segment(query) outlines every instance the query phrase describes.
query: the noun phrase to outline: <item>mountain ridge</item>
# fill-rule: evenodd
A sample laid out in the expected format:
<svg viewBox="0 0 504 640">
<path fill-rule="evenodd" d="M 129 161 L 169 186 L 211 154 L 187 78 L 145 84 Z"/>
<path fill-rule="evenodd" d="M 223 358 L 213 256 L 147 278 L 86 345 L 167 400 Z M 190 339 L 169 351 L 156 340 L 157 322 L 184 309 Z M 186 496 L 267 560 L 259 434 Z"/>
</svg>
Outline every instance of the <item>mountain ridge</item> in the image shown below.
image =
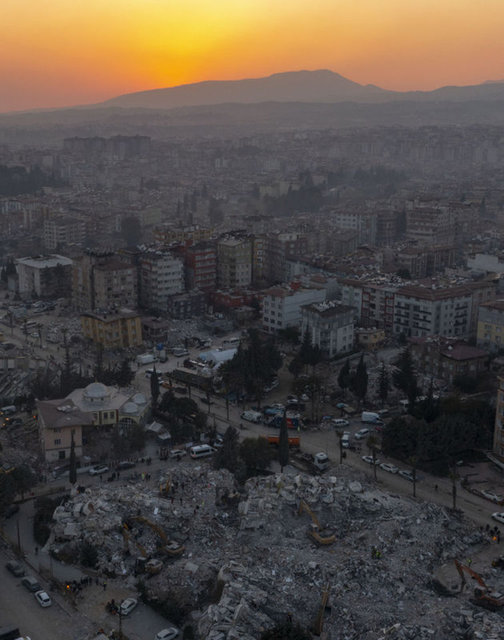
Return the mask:
<svg viewBox="0 0 504 640">
<path fill-rule="evenodd" d="M 232 103 L 239 104 L 251 104 L 265 102 L 298 102 L 321 103 L 358 102 L 366 103 L 396 101 L 455 101 L 504 99 L 504 82 L 489 82 L 476 85 L 458 86 L 446 86 L 430 91 L 410 91 L 402 92 L 384 89 L 373 84 L 362 85 L 328 69 L 281 72 L 264 77 L 235 80 L 210 80 L 194 83 L 134 92 L 121 95 L 91 106 L 97 107 L 147 108 L 152 109 L 171 109 L 179 107 L 207 106 Z"/>
</svg>

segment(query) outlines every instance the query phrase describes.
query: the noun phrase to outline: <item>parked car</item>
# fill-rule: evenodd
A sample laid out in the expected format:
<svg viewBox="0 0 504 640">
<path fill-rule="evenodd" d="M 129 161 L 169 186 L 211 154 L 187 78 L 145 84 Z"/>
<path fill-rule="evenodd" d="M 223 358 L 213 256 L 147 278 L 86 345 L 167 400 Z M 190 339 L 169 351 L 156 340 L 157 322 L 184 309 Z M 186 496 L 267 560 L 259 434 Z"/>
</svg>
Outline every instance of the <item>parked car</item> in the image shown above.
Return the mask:
<svg viewBox="0 0 504 640">
<path fill-rule="evenodd" d="M 348 432 L 344 432 L 342 436 L 341 443 L 342 448 L 350 448 L 350 433 Z"/>
<path fill-rule="evenodd" d="M 369 464 L 373 464 L 373 457 L 368 455 L 367 455 L 361 457 L 363 461 L 364 461 Z M 377 458 L 374 462 L 375 465 L 377 465 L 381 462 Z"/>
<path fill-rule="evenodd" d="M 169 627 L 171 628 L 166 628 L 157 633 L 155 637 L 155 640 L 172 640 L 178 637 L 179 635 L 179 630 L 174 627 Z"/>
<path fill-rule="evenodd" d="M 16 577 L 21 577 L 25 575 L 25 571 L 22 565 L 19 563 L 13 560 L 6 562 L 6 568 Z"/>
<path fill-rule="evenodd" d="M 414 476 L 412 472 L 408 470 L 399 470 L 398 474 L 408 480 L 412 482 L 415 480 Z"/>
<path fill-rule="evenodd" d="M 494 512 L 491 517 L 498 522 L 502 524 L 504 524 L 504 512 Z"/>
<path fill-rule="evenodd" d="M 21 583 L 27 590 L 34 593 L 42 590 L 42 588 L 37 579 L 31 576 L 26 576 L 22 578 Z"/>
<path fill-rule="evenodd" d="M 355 437 L 357 440 L 361 440 L 365 438 L 369 435 L 370 430 L 367 428 L 363 428 L 356 432 Z"/>
<path fill-rule="evenodd" d="M 125 460 L 127 461 L 122 461 L 118 463 L 117 468 L 119 470 L 124 470 L 128 469 L 133 468 L 136 466 L 135 462 L 129 461 Z"/>
<path fill-rule="evenodd" d="M 186 450 L 180 449 L 172 449 L 169 453 L 169 458 L 179 459 L 187 454 Z"/>
<path fill-rule="evenodd" d="M 393 474 L 397 474 L 399 470 L 399 468 L 391 464 L 387 463 L 383 463 L 379 465 L 383 470 Z"/>
<path fill-rule="evenodd" d="M 49 595 L 43 590 L 38 590 L 34 595 L 37 601 L 40 605 L 42 607 L 48 607 L 52 605 L 52 601 Z"/>
<path fill-rule="evenodd" d="M 94 466 L 89 469 L 89 475 L 95 476 L 96 475 L 100 475 L 109 471 L 109 467 L 108 466 L 103 464 L 104 465 L 98 465 Z"/>
<path fill-rule="evenodd" d="M 349 423 L 350 424 L 348 420 L 341 418 L 333 418 L 332 421 L 333 425 L 337 428 L 349 427 Z"/>
<path fill-rule="evenodd" d="M 481 493 L 484 497 L 491 501 L 496 503 L 500 503 L 503 499 L 494 493 L 487 490 L 482 490 Z"/>
<path fill-rule="evenodd" d="M 127 598 L 121 603 L 120 608 L 120 613 L 122 616 L 126 616 L 130 614 L 135 608 L 137 606 L 138 602 L 135 598 Z"/>
<path fill-rule="evenodd" d="M 289 405 L 297 405 L 298 403 L 298 397 L 294 395 L 288 395 L 287 398 L 286 404 Z"/>
</svg>

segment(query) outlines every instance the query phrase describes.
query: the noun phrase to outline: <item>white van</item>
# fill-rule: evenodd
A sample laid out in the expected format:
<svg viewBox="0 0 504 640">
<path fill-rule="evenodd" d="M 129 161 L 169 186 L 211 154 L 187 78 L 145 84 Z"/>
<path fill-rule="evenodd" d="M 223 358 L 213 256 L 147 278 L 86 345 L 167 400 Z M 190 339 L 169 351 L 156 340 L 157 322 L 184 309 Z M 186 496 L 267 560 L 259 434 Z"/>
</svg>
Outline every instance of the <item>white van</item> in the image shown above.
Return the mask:
<svg viewBox="0 0 504 640">
<path fill-rule="evenodd" d="M 342 437 L 341 440 L 341 444 L 342 448 L 346 448 L 346 449 L 350 447 L 350 434 L 347 432 L 345 432 Z"/>
<path fill-rule="evenodd" d="M 196 459 L 209 456 L 214 454 L 216 450 L 208 444 L 192 446 L 189 451 L 191 458 Z"/>
</svg>

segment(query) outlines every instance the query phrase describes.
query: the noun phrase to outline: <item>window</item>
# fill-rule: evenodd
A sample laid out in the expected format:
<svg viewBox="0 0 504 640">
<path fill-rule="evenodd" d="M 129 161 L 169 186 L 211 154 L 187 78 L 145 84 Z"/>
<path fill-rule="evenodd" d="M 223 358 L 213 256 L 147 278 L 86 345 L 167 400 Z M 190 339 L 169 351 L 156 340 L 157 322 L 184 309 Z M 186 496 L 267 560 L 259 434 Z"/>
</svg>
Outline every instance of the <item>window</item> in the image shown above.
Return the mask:
<svg viewBox="0 0 504 640">
<path fill-rule="evenodd" d="M 61 445 L 61 439 L 55 439 L 54 441 L 54 445 L 56 446 Z"/>
</svg>

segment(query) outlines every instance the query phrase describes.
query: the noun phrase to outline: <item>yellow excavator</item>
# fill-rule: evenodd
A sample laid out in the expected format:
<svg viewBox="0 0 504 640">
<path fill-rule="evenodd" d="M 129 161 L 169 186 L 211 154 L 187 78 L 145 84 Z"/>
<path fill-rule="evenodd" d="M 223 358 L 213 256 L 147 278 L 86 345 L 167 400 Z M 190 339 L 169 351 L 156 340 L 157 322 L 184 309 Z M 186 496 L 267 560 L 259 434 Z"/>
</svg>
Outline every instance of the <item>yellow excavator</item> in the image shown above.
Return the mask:
<svg viewBox="0 0 504 640">
<path fill-rule="evenodd" d="M 135 516 L 131 519 L 144 524 L 145 524 L 155 532 L 161 540 L 161 544 L 157 550 L 171 557 L 177 557 L 183 554 L 185 550 L 185 546 L 174 541 L 168 539 L 162 528 L 148 519 L 142 516 Z"/>
<path fill-rule="evenodd" d="M 492 611 L 500 611 L 504 606 L 504 594 L 491 590 L 485 583 L 482 577 L 468 566 L 462 564 L 457 560 L 455 558 L 454 562 L 461 579 L 460 593 L 462 592 L 466 584 L 465 573 L 471 576 L 477 582 L 479 586 L 474 588 L 474 597 L 470 600 L 474 604 L 483 607 Z"/>
<path fill-rule="evenodd" d="M 160 485 L 159 490 L 160 496 L 165 498 L 168 497 L 169 493 L 171 489 L 171 478 L 168 474 L 165 481 L 161 482 Z"/>
<path fill-rule="evenodd" d="M 298 516 L 305 512 L 311 517 L 312 521 L 307 533 L 308 537 L 314 541 L 317 544 L 321 546 L 331 545 L 335 542 L 336 538 L 335 534 L 325 528 L 321 528 L 320 524 L 315 514 L 305 501 L 301 499 L 298 508 Z"/>
</svg>

